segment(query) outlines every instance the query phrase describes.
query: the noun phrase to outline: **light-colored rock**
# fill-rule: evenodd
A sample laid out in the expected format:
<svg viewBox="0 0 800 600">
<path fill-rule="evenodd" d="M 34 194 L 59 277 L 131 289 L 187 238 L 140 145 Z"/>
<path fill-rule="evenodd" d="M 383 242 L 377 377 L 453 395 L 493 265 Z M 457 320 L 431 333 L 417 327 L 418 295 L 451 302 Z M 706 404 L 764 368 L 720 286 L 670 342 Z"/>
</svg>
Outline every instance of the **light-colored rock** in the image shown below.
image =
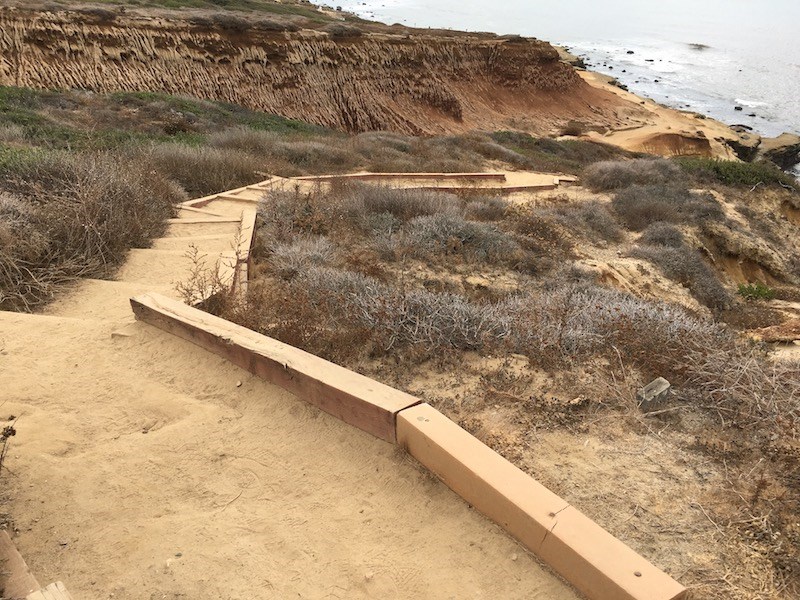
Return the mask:
<svg viewBox="0 0 800 600">
<path fill-rule="evenodd" d="M 649 412 L 661 408 L 669 397 L 671 389 L 669 381 L 662 377 L 658 377 L 639 391 L 637 395 L 637 399 L 640 407 L 644 412 Z"/>
</svg>

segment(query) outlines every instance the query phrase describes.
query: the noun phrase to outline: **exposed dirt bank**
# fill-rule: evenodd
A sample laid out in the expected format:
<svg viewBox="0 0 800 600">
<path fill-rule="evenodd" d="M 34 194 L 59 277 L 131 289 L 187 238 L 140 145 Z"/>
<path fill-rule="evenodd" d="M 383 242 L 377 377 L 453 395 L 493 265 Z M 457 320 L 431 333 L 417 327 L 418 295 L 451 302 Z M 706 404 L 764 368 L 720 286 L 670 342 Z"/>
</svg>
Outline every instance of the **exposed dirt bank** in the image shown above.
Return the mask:
<svg viewBox="0 0 800 600">
<path fill-rule="evenodd" d="M 69 10 L 39 11 L 8 7 L 0 10 L 0 84 L 39 88 L 74 88 L 102 92 L 125 91 L 157 91 L 232 102 L 247 107 L 349 131 L 386 130 L 419 134 L 511 128 L 551 134 L 571 120 L 583 120 L 611 128 L 627 127 L 641 109 L 610 92 L 584 83 L 571 66 L 561 62 L 555 49 L 545 41 L 517 39 L 507 40 L 489 35 L 470 35 L 410 30 L 401 34 L 389 28 L 353 37 L 335 37 L 318 30 L 280 31 L 225 29 L 167 13 L 117 14 L 108 20 Z"/>
</svg>

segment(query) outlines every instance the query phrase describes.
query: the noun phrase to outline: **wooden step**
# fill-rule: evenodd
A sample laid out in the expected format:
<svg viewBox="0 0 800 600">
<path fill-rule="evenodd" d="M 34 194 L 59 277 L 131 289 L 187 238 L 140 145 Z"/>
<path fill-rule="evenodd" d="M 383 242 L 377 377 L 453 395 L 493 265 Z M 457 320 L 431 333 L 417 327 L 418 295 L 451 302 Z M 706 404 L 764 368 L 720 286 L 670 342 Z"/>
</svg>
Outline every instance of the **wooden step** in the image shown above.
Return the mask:
<svg viewBox="0 0 800 600">
<path fill-rule="evenodd" d="M 284 388 L 297 396 L 351 425 L 389 442 L 395 442 L 396 413 L 420 402 L 417 398 L 306 352 L 158 294 L 146 294 L 130 299 L 136 318 L 199 345 L 267 381 Z"/>
<path fill-rule="evenodd" d="M 130 320 L 130 307 L 128 301 L 129 296 L 156 290 L 167 296 L 177 298 L 178 294 L 172 284 L 155 286 L 151 284 L 130 282 L 92 279 L 84 279 L 77 282 L 60 297 L 58 302 L 50 304 L 45 308 L 44 313 L 53 316 L 87 320 L 108 321 Z"/>
<path fill-rule="evenodd" d="M 73 598 L 67 590 L 62 582 L 55 582 L 31 594 L 27 595 L 26 600 L 73 600 Z"/>
</svg>

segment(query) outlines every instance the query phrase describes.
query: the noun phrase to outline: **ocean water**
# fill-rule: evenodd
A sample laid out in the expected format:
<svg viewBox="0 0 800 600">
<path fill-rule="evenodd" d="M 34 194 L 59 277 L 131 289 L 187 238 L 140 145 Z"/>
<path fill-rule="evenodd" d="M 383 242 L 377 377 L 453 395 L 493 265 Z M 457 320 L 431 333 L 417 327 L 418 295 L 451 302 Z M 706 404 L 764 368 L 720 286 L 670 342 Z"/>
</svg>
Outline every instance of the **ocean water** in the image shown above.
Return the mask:
<svg viewBox="0 0 800 600">
<path fill-rule="evenodd" d="M 500 3 L 483 0 L 337 0 L 334 5 L 363 17 L 391 24 L 525 35 L 563 45 L 586 60 L 590 69 L 616 77 L 633 92 L 669 106 L 703 113 L 726 123 L 747 125 L 762 135 L 774 136 L 783 132 L 800 133 L 800 0 L 587 0 L 506 0 Z M 331 6 L 332 1 L 316 3 Z"/>
</svg>

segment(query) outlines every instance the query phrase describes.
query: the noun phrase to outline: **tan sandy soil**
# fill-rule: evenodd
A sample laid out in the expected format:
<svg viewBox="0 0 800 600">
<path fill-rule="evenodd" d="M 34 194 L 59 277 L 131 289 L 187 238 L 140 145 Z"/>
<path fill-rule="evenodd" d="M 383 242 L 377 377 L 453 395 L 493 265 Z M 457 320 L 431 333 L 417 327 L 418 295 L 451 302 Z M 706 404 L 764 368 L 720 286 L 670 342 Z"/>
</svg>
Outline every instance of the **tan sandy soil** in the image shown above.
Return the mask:
<svg viewBox="0 0 800 600">
<path fill-rule="evenodd" d="M 16 543 L 40 582 L 63 580 L 74 596 L 83 600 L 291 598 L 499 598 L 574 600 L 577 596 L 501 530 L 482 517 L 393 446 L 354 429 L 195 346 L 134 320 L 125 305 L 128 296 L 146 288 L 167 290 L 186 265 L 180 254 L 180 241 L 210 242 L 210 253 L 223 251 L 219 224 L 175 225 L 153 250 L 135 251 L 121 274 L 132 279 L 118 282 L 85 281 L 49 308 L 47 316 L 0 312 L 0 417 L 19 416 L 4 479 L 3 510 L 12 514 Z"/>
<path fill-rule="evenodd" d="M 727 125 L 710 118 L 697 118 L 696 113 L 680 111 L 660 105 L 651 100 L 644 99 L 610 84 L 608 77 L 589 71 L 578 71 L 582 79 L 594 87 L 611 92 L 630 105 L 618 110 L 618 117 L 628 125 L 614 129 L 606 133 L 590 132 L 586 135 L 591 139 L 615 145 L 631 151 L 637 151 L 669 156 L 682 155 L 695 155 L 712 156 L 736 161 L 735 153 L 720 139 L 737 139 L 737 135 Z"/>
<path fill-rule="evenodd" d="M 693 598 L 746 598 L 757 599 L 777 598 L 781 583 L 775 576 L 767 545 L 760 542 L 764 522 L 757 510 L 753 516 L 745 508 L 759 475 L 758 464 L 751 473 L 729 471 L 698 449 L 725 445 L 712 434 L 697 436 L 684 432 L 668 414 L 651 418 L 642 416 L 635 407 L 634 391 L 640 383 L 635 380 L 620 382 L 620 389 L 632 391 L 618 402 L 631 408 L 627 413 L 605 410 L 600 403 L 610 390 L 594 373 L 600 365 L 588 364 L 559 376 L 531 369 L 525 357 L 490 358 L 467 353 L 456 367 L 443 372 L 426 365 L 417 369 L 412 379 L 402 381 L 408 390 L 423 397 L 476 436 L 549 487 L 692 590 Z M 372 366 L 385 378 L 391 377 L 393 369 L 389 364 Z M 751 530 L 751 540 L 737 534 L 736 527 Z M 770 499 L 781 492 L 772 489 Z"/>
</svg>

